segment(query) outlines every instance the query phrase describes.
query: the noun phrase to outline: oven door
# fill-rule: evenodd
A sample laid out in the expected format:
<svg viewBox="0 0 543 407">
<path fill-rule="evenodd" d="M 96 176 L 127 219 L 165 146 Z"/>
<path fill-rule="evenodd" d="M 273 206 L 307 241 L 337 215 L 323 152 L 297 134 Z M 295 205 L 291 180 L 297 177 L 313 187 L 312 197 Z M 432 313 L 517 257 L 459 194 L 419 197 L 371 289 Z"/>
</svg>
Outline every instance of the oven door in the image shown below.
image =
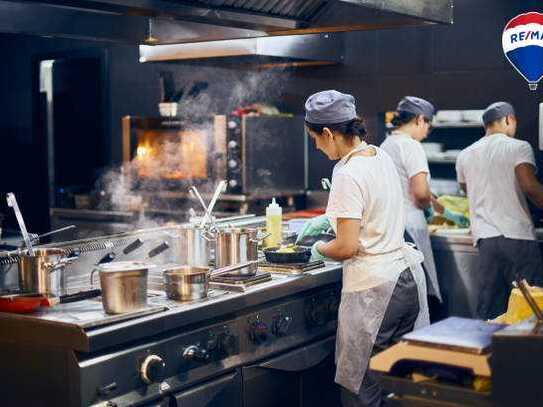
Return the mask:
<svg viewBox="0 0 543 407">
<path fill-rule="evenodd" d="M 335 368 L 334 360 L 335 344 L 335 335 L 320 341 L 294 350 L 259 364 L 242 368 L 243 378 L 243 407 L 270 407 L 274 406 L 289 407 L 301 407 L 336 406 L 340 405 L 339 388 L 334 382 Z"/>
<path fill-rule="evenodd" d="M 241 382 L 241 375 L 239 371 L 231 373 L 209 381 L 195 386 L 181 392 L 173 395 L 173 401 L 169 407 L 241 407 L 241 395 L 242 391 Z"/>
</svg>

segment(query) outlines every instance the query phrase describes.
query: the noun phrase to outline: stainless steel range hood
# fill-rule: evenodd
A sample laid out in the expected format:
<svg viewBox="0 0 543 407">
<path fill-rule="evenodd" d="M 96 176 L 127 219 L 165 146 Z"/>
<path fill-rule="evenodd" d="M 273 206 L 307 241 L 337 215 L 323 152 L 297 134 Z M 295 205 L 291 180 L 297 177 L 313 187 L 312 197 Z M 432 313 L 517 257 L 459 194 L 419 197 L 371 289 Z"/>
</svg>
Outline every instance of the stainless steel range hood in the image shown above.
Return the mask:
<svg viewBox="0 0 543 407">
<path fill-rule="evenodd" d="M 341 63 L 344 57 L 344 45 L 342 33 L 323 33 L 305 35 L 265 37 L 181 44 L 146 46 L 148 45 L 140 45 L 140 62 L 181 61 L 192 61 L 197 60 L 202 63 L 212 64 L 216 62 L 221 64 L 248 65 L 263 67 L 285 67 L 327 65 Z"/>
<path fill-rule="evenodd" d="M 422 25 L 438 23 L 451 24 L 453 20 L 453 0 L 58 0 L 24 1 L 20 0 L 0 1 L 0 32 L 22 33 L 58 37 L 140 44 L 169 44 L 289 35 L 374 29 Z"/>
</svg>

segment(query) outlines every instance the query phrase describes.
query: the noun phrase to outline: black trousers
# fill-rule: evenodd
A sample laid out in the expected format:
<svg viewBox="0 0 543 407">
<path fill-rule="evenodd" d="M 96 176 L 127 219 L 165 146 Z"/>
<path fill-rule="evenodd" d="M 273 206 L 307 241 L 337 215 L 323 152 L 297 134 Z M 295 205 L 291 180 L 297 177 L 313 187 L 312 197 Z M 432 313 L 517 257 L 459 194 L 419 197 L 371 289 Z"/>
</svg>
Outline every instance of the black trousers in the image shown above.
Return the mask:
<svg viewBox="0 0 543 407">
<path fill-rule="evenodd" d="M 375 354 L 398 342 L 403 335 L 412 331 L 419 312 L 419 303 L 417 286 L 410 269 L 406 269 L 400 275 L 397 282 L 388 305 L 380 328 L 376 338 L 372 354 Z M 384 397 L 383 390 L 372 372 L 368 369 L 363 380 L 359 393 L 355 394 L 342 387 L 341 390 L 341 401 L 343 407 L 357 407 L 364 406 L 373 407 L 382 406 L 384 402 Z"/>
<path fill-rule="evenodd" d="M 485 320 L 494 318 L 506 312 L 508 299 L 512 288 L 512 282 L 518 278 L 525 279 L 531 284 L 541 286 L 543 282 L 543 263 L 541 253 L 537 241 L 514 239 L 510 239 L 503 236 L 479 239 L 477 244 L 480 262 L 477 279 L 479 296 L 479 302 L 477 308 L 477 317 Z"/>
</svg>

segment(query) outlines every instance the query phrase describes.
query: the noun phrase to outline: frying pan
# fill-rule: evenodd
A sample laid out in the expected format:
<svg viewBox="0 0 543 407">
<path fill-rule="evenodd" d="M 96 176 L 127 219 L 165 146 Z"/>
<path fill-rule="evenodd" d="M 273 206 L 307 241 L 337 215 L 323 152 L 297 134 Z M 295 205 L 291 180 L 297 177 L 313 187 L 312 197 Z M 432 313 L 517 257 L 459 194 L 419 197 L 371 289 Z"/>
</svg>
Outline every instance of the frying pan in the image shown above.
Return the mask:
<svg viewBox="0 0 543 407">
<path fill-rule="evenodd" d="M 311 248 L 298 247 L 293 247 L 294 251 L 293 253 L 284 253 L 278 252 L 279 247 L 275 247 L 264 249 L 264 254 L 267 262 L 272 263 L 306 263 L 310 260 L 311 254 Z"/>
</svg>

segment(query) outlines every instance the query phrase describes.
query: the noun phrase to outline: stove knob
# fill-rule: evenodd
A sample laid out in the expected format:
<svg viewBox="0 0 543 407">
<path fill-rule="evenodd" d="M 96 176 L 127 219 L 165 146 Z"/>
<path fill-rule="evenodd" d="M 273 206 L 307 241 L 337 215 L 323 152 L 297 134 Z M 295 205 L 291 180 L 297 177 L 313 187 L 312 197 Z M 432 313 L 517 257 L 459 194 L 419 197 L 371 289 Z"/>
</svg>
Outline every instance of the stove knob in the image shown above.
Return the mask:
<svg viewBox="0 0 543 407">
<path fill-rule="evenodd" d="M 232 159 L 228 161 L 228 164 L 229 168 L 233 169 L 237 167 L 238 165 L 237 161 Z"/>
<path fill-rule="evenodd" d="M 228 183 L 231 188 L 233 188 L 237 186 L 238 185 L 238 181 L 237 180 L 233 180 L 233 179 L 228 182 Z"/>
<path fill-rule="evenodd" d="M 236 337 L 229 332 L 225 332 L 221 334 L 220 333 L 218 340 L 219 351 L 224 355 L 230 355 L 234 353 L 236 349 Z"/>
<path fill-rule="evenodd" d="M 292 321 L 292 317 L 290 316 L 282 315 L 278 315 L 274 320 L 272 327 L 272 333 L 277 337 L 282 337 L 287 335 L 288 333 L 289 328 Z"/>
<path fill-rule="evenodd" d="M 238 143 L 234 140 L 232 140 L 228 142 L 228 148 L 233 149 L 237 147 L 238 145 Z"/>
<path fill-rule="evenodd" d="M 268 325 L 258 319 L 250 323 L 249 330 L 249 337 L 253 343 L 258 344 L 266 341 L 268 336 Z"/>
<path fill-rule="evenodd" d="M 182 356 L 184 360 L 189 361 L 193 361 L 203 363 L 209 361 L 210 357 L 209 352 L 205 349 L 197 345 L 193 345 L 186 347 L 183 351 Z"/>
<path fill-rule="evenodd" d="M 164 379 L 165 371 L 165 362 L 159 356 L 155 355 L 147 356 L 141 365 L 140 370 L 140 376 L 143 381 L 148 384 L 159 382 Z"/>
</svg>

